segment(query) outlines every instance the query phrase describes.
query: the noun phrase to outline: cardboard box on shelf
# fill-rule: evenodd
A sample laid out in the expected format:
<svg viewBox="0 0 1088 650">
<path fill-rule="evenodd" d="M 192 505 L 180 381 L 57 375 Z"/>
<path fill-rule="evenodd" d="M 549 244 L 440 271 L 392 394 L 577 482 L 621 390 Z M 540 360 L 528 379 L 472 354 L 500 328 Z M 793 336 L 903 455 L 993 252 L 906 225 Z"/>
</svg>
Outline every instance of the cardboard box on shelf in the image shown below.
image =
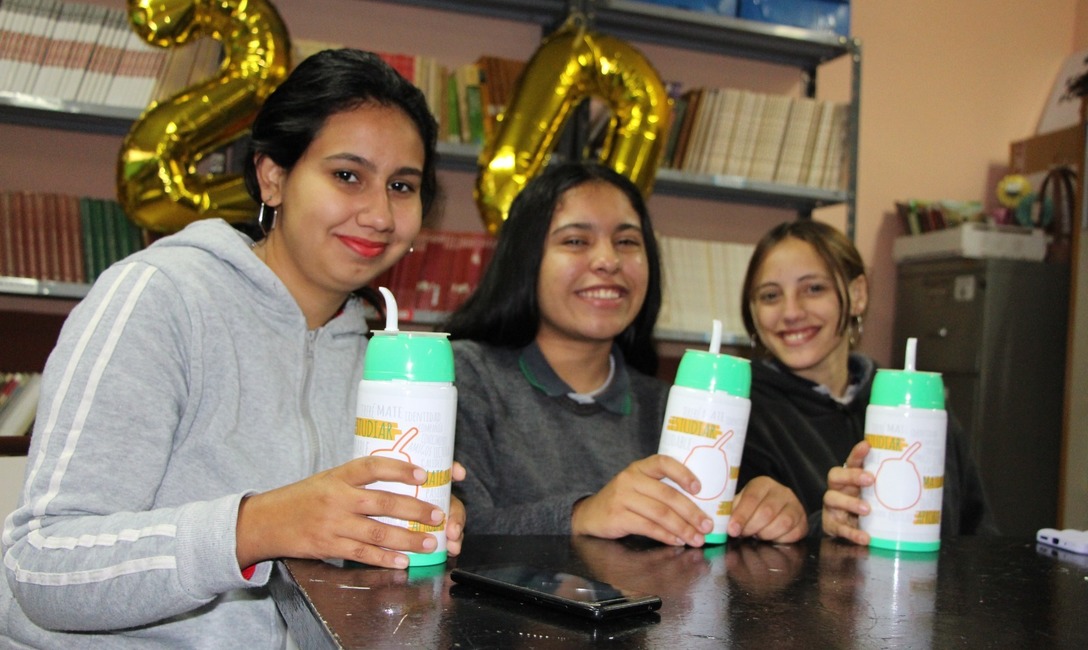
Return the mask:
<svg viewBox="0 0 1088 650">
<path fill-rule="evenodd" d="M 1056 165 L 1071 165 L 1079 172 L 1084 160 L 1085 134 L 1085 124 L 1079 124 L 1074 126 L 1012 142 L 1010 146 L 1010 172 L 1022 174 L 1030 177 L 1034 174 L 1043 174 Z"/>
<path fill-rule="evenodd" d="M 969 222 L 956 227 L 919 234 L 898 237 L 893 244 L 893 259 L 897 262 L 909 260 L 946 258 L 1001 258 L 1040 261 L 1045 258 L 1047 247 L 1047 237 L 1042 230 L 1011 226 L 999 226 L 982 223 Z"/>
<path fill-rule="evenodd" d="M 1055 233 L 1048 261 L 1060 261 L 1069 259 L 1070 243 L 1088 224 L 1088 214 L 1085 209 L 1084 186 L 1086 140 L 1088 124 L 1081 123 L 1076 125 L 1010 143 L 1010 172 L 1024 175 L 1031 185 L 1032 192 L 1038 192 L 1049 172 L 1059 166 L 1068 166 L 1075 175 L 1073 183 L 1074 200 L 1069 221 L 1057 219 L 1047 230 Z"/>
</svg>

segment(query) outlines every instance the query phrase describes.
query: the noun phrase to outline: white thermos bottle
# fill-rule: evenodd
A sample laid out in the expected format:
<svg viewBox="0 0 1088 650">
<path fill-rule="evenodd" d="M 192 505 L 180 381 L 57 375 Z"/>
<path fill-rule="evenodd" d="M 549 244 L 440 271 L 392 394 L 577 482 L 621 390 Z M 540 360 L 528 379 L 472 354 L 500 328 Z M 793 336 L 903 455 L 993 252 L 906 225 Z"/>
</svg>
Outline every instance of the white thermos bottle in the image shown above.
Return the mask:
<svg viewBox="0 0 1088 650">
<path fill-rule="evenodd" d="M 714 521 L 713 531 L 705 536 L 706 544 L 724 544 L 728 538 L 726 530 L 731 514 L 750 410 L 751 369 L 749 360 L 720 353 L 721 321 L 714 320 L 710 347 L 708 351 L 690 349 L 685 352 L 679 365 L 674 383 L 669 393 L 659 446 L 659 453 L 673 457 L 689 468 L 699 479 L 701 488 L 698 494 L 690 494 L 668 479 L 662 480 L 686 495 Z"/>
<path fill-rule="evenodd" d="M 374 489 L 413 496 L 436 506 L 449 515 L 457 399 L 452 350 L 446 333 L 397 331 L 397 305 L 390 290 L 380 287 L 386 302 L 386 329 L 375 333 L 368 345 L 364 363 L 363 377 L 358 387 L 355 435 L 355 456 L 385 456 L 407 461 L 423 468 L 427 473 L 426 482 L 420 486 L 391 482 L 380 482 L 369 485 Z M 439 540 L 436 550 L 430 553 L 409 553 L 409 566 L 422 566 L 443 563 L 447 558 L 445 522 L 434 526 L 377 516 L 380 521 L 431 533 Z"/>
<path fill-rule="evenodd" d="M 884 549 L 927 552 L 939 550 L 947 427 L 943 383 L 940 373 L 915 371 L 916 339 L 908 340 L 904 370 L 877 370 L 865 422 L 865 438 L 872 446 L 864 462 L 864 469 L 876 477 L 875 485 L 861 489 L 861 496 L 870 506 L 870 514 L 859 518 L 860 528 L 870 534 L 870 546 Z"/>
</svg>

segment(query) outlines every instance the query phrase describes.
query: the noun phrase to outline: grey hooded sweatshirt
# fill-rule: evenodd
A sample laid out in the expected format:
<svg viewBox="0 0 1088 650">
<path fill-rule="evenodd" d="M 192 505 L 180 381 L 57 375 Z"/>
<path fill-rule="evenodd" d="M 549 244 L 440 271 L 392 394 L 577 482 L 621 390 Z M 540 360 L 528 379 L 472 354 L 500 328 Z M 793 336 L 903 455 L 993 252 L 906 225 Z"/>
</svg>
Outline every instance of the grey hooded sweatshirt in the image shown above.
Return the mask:
<svg viewBox="0 0 1088 650">
<path fill-rule="evenodd" d="M 238 507 L 243 496 L 289 484 L 352 458 L 355 394 L 364 356 L 366 324 L 361 303 L 353 298 L 325 327 L 309 331 L 300 308 L 276 275 L 250 251 L 251 241 L 222 221 L 209 220 L 197 222 L 109 268 L 72 312 L 47 363 L 20 505 L 4 522 L 2 544 L 5 579 L 0 585 L 0 647 L 89 648 L 279 648 L 285 645 L 285 628 L 266 589 L 272 563 L 261 562 L 247 581 L 237 565 L 235 544 Z"/>
</svg>

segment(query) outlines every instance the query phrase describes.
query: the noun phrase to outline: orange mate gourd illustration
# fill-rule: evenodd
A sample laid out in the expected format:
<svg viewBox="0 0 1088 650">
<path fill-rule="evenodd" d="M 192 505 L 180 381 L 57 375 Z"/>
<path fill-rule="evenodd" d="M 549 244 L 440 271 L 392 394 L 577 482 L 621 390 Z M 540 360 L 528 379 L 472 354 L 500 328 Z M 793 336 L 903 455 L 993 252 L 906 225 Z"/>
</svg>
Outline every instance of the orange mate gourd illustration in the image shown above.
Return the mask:
<svg viewBox="0 0 1088 650">
<path fill-rule="evenodd" d="M 372 451 L 369 455 L 374 456 L 392 458 L 406 462 L 413 463 L 412 456 L 405 451 L 406 446 L 419 434 L 419 428 L 413 427 L 406 431 L 398 441 L 391 448 L 377 449 Z M 414 486 L 415 488 L 413 496 L 418 497 L 419 493 L 419 486 Z"/>
<path fill-rule="evenodd" d="M 910 459 L 922 446 L 922 442 L 914 442 L 899 458 L 889 458 L 882 461 L 877 471 L 874 489 L 876 497 L 884 507 L 890 510 L 907 510 L 917 504 L 921 497 L 923 486 L 922 476 L 917 467 Z"/>
<path fill-rule="evenodd" d="M 702 500 L 712 500 L 719 497 L 725 492 L 730 476 L 730 466 L 724 446 L 734 435 L 734 430 L 728 430 L 712 445 L 703 445 L 692 448 L 684 463 L 699 479 L 701 486 L 700 492 L 693 497 Z"/>
</svg>

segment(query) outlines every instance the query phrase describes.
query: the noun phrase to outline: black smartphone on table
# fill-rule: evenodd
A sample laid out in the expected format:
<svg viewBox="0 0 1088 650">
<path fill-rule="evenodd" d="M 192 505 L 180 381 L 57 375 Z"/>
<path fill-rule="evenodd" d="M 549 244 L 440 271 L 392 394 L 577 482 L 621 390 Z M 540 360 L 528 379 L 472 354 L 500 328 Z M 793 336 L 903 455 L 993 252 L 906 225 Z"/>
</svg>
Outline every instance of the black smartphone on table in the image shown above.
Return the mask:
<svg viewBox="0 0 1088 650">
<path fill-rule="evenodd" d="M 560 571 L 521 564 L 457 568 L 452 570 L 450 576 L 452 580 L 462 585 L 475 587 L 487 592 L 509 596 L 522 602 L 533 603 L 579 615 L 594 620 L 601 620 L 635 614 L 653 612 L 661 607 L 662 601 L 658 596 L 622 589 L 604 582 Z"/>
</svg>

